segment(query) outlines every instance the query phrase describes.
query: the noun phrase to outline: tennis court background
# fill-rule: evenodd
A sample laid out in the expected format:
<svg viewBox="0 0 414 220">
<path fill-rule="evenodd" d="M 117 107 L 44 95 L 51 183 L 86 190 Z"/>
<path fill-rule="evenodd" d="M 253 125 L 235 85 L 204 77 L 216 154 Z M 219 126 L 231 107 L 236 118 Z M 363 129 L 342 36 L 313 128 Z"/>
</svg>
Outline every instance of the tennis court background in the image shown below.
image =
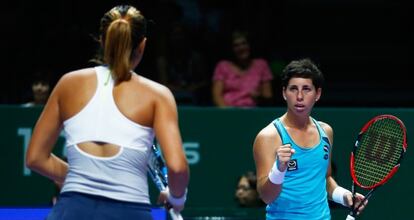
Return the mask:
<svg viewBox="0 0 414 220">
<path fill-rule="evenodd" d="M 185 149 L 190 163 L 191 173 L 188 202 L 183 216 L 225 216 L 240 217 L 256 215 L 259 220 L 263 214 L 263 210 L 242 209 L 237 208 L 234 198 L 237 177 L 247 170 L 253 170 L 252 146 L 255 136 L 260 129 L 284 112 L 285 108 L 228 109 L 185 107 L 179 107 L 179 114 L 180 125 Z M 40 207 L 50 205 L 50 199 L 54 191 L 53 185 L 49 180 L 34 173 L 24 167 L 24 150 L 41 108 L 25 108 L 3 105 L 0 109 L 0 133 L 2 141 L 0 159 L 1 174 L 0 189 L 0 206 L 5 207 L 27 206 L 34 207 Z M 392 114 L 403 120 L 407 128 L 409 141 L 414 139 L 412 134 L 414 109 L 410 108 L 315 108 L 313 116 L 317 119 L 327 122 L 334 128 L 334 137 L 333 160 L 337 167 L 335 175 L 339 184 L 347 188 L 351 188 L 351 179 L 349 173 L 349 156 L 357 134 L 366 121 L 379 114 Z M 408 151 L 403 161 L 401 168 L 391 180 L 374 194 L 367 208 L 360 219 L 409 219 L 411 215 L 411 201 L 414 191 L 411 186 L 413 179 L 411 170 L 414 164 L 413 154 L 408 141 Z M 332 219 L 344 219 L 347 213 L 346 209 L 332 209 Z M 63 149 L 64 137 L 58 139 L 55 152 L 59 156 L 64 154 Z M 155 189 L 151 188 L 152 200 L 156 195 Z"/>
</svg>

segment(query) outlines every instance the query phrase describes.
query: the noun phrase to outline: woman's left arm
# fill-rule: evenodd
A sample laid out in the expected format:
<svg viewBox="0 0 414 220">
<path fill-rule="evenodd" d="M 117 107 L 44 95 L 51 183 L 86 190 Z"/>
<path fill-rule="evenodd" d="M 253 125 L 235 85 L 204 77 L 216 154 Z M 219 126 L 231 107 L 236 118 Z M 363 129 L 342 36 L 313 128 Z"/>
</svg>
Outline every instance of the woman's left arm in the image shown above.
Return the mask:
<svg viewBox="0 0 414 220">
<path fill-rule="evenodd" d="M 330 148 L 330 154 L 328 168 L 326 175 L 326 189 L 328 193 L 329 198 L 331 199 L 332 197 L 332 193 L 337 186 L 338 186 L 336 182 L 332 176 L 332 167 L 331 165 L 332 161 L 332 157 L 333 137 L 333 130 L 331 126 L 323 122 L 319 122 L 321 126 L 325 132 L 329 140 Z"/>
</svg>

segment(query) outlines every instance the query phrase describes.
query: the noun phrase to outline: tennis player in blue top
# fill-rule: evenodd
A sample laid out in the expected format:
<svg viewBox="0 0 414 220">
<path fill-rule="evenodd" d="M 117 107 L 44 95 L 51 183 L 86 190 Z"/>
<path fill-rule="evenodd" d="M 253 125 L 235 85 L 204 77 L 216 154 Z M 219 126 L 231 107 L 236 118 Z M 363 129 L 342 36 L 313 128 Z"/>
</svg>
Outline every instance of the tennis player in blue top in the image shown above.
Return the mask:
<svg viewBox="0 0 414 220">
<path fill-rule="evenodd" d="M 324 77 L 316 65 L 309 58 L 291 61 L 285 68 L 281 79 L 283 96 L 287 104 L 287 112 L 276 119 L 261 130 L 256 137 L 253 149 L 257 175 L 257 187 L 261 198 L 267 204 L 266 211 L 266 219 L 270 220 L 279 219 L 285 219 L 298 220 L 303 219 L 310 220 L 331 219 L 328 203 L 328 198 L 347 207 L 351 207 L 353 202 L 352 193 L 338 185 L 331 175 L 331 168 L 330 164 L 333 139 L 333 130 L 329 124 L 316 120 L 310 116 L 314 104 L 320 99 Z M 364 199 L 363 195 L 357 194 L 355 199 L 356 206 Z M 364 209 L 366 203 L 359 208 L 359 213 Z"/>
</svg>

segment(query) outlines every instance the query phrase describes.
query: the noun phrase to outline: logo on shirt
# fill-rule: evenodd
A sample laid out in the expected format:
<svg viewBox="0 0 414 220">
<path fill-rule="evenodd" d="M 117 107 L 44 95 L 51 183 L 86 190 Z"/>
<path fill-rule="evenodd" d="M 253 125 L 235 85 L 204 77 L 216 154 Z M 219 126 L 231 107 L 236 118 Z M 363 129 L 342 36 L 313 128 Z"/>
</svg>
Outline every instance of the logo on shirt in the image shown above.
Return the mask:
<svg viewBox="0 0 414 220">
<path fill-rule="evenodd" d="M 325 153 L 324 155 L 324 159 L 327 160 L 329 157 L 329 146 L 328 145 L 324 145 L 323 149 Z"/>
<path fill-rule="evenodd" d="M 288 162 L 287 167 L 287 171 L 293 171 L 298 169 L 297 159 L 296 161 L 296 159 L 292 159 Z"/>
</svg>

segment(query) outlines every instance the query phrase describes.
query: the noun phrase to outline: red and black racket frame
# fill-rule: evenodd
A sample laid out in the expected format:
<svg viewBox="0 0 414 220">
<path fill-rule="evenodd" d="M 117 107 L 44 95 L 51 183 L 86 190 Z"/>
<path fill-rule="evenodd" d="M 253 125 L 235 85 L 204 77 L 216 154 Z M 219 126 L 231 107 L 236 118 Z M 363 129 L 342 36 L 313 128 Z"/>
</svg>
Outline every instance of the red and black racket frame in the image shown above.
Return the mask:
<svg viewBox="0 0 414 220">
<path fill-rule="evenodd" d="M 355 191 L 356 185 L 361 188 L 366 190 L 370 190 L 365 196 L 364 200 L 360 203 L 358 207 L 352 207 L 351 215 L 355 217 L 356 216 L 356 212 L 365 201 L 369 199 L 375 190 L 380 186 L 384 184 L 396 173 L 400 166 L 401 161 L 406 151 L 407 147 L 406 129 L 405 126 L 401 120 L 395 116 L 391 115 L 386 114 L 382 115 L 378 115 L 366 123 L 363 127 L 358 135 L 357 140 L 354 145 L 352 153 L 351 151 L 350 164 L 350 171 L 353 182 L 352 187 L 353 200 L 354 198 L 353 204 L 355 204 Z M 403 144 L 400 157 L 397 163 L 388 174 L 382 180 L 375 184 L 371 186 L 365 186 L 360 183 L 357 178 L 355 173 L 354 164 L 355 160 L 354 155 L 355 155 L 362 137 L 371 125 L 378 120 L 384 119 L 385 118 L 389 118 L 396 121 L 400 126 L 403 132 Z"/>
</svg>

